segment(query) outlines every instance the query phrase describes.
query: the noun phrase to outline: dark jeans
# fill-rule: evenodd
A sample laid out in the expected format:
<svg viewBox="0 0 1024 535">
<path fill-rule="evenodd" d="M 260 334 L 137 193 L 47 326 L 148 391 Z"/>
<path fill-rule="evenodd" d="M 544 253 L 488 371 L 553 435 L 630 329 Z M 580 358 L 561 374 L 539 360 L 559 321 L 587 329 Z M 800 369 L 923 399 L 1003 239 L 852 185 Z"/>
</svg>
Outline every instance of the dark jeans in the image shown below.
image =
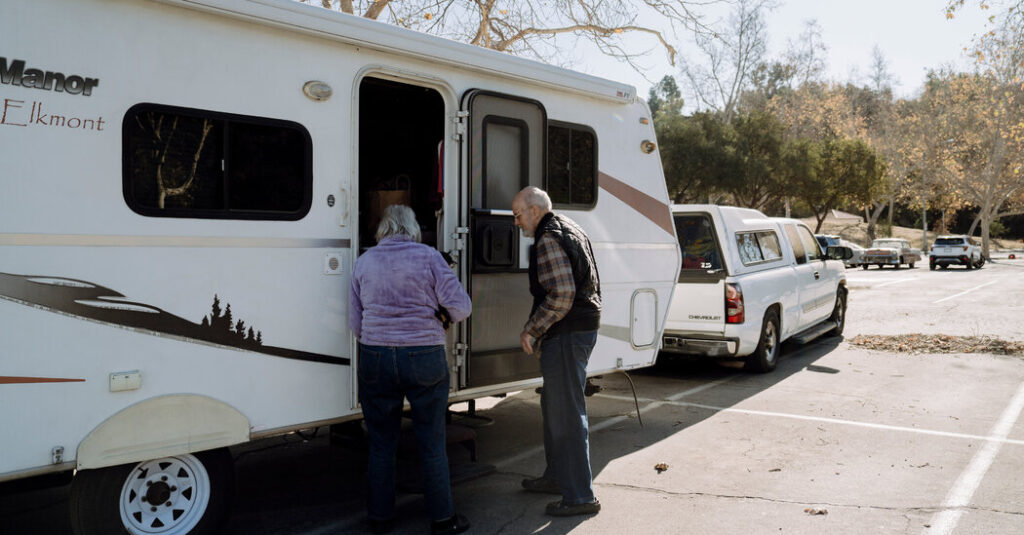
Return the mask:
<svg viewBox="0 0 1024 535">
<path fill-rule="evenodd" d="M 545 452 L 547 466 L 544 476 L 558 481 L 564 504 L 576 504 L 592 502 L 595 498 L 593 490 L 589 451 L 588 422 L 584 392 L 586 380 L 586 368 L 591 353 L 596 343 L 597 331 L 586 331 L 557 334 L 544 339 L 541 344 L 541 368 L 544 385 L 541 397 Z"/>
<path fill-rule="evenodd" d="M 358 372 L 359 398 L 369 437 L 368 477 L 369 481 L 368 516 L 375 520 L 390 520 L 394 513 L 397 446 L 400 438 L 403 398 L 408 398 L 422 464 L 425 500 L 428 513 L 434 521 L 450 518 L 454 513 L 450 488 L 450 479 L 446 448 L 446 426 L 445 417 L 449 388 L 449 374 L 444 346 L 395 347 L 360 345 Z"/>
</svg>

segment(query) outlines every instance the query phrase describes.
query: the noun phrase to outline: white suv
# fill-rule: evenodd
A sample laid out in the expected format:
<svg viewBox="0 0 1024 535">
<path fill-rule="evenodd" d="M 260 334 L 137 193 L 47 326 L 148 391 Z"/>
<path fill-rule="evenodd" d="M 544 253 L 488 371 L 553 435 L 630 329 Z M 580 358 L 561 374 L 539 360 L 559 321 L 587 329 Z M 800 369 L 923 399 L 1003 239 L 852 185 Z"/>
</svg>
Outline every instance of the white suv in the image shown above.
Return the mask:
<svg viewBox="0 0 1024 535">
<path fill-rule="evenodd" d="M 937 237 L 933 244 L 929 262 L 930 269 L 934 270 L 937 266 L 946 269 L 950 264 L 964 265 L 968 270 L 982 267 L 985 261 L 981 248 L 973 239 L 965 235 L 946 235 Z"/>
</svg>

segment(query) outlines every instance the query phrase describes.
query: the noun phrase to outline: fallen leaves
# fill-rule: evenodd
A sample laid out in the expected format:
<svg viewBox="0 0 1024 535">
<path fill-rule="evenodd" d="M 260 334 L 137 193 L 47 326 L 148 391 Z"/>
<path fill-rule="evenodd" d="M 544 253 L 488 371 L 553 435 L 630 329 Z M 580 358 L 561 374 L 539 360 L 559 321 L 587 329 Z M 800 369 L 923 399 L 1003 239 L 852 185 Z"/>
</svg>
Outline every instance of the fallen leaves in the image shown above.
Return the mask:
<svg viewBox="0 0 1024 535">
<path fill-rule="evenodd" d="M 1000 355 L 1019 355 L 1024 356 L 1024 342 L 1020 342 L 1004 340 L 991 336 L 958 336 L 942 334 L 907 334 L 905 335 L 859 335 L 849 340 L 852 345 L 868 349 L 881 351 L 915 353 L 984 353 Z"/>
<path fill-rule="evenodd" d="M 824 508 L 805 508 L 803 511 L 809 515 L 828 515 L 828 510 Z"/>
<path fill-rule="evenodd" d="M 654 468 L 659 475 L 663 472 L 668 470 L 669 466 L 668 464 L 664 463 L 659 463 L 654 466 Z"/>
</svg>

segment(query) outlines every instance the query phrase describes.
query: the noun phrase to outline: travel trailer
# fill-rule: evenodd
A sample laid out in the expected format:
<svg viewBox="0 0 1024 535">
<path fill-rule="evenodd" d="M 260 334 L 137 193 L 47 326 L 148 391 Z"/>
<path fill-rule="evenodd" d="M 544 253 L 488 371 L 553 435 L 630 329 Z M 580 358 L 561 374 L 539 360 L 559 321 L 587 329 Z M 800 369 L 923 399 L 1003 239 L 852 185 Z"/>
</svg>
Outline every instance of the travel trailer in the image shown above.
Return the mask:
<svg viewBox="0 0 1024 535">
<path fill-rule="evenodd" d="M 531 307 L 526 272 L 529 242 L 514 226 L 510 199 L 525 185 L 549 190 L 557 209 L 578 221 L 591 237 L 599 266 L 604 306 L 598 342 L 587 372 L 594 375 L 653 364 L 681 262 L 649 110 L 630 86 L 288 0 L 42 0 L 0 3 L 0 318 L 0 481 L 74 469 L 70 514 L 77 533 L 202 533 L 214 530 L 227 502 L 230 445 L 357 418 L 357 343 L 347 328 L 349 275 L 358 254 L 373 245 L 373 230 L 384 206 L 409 203 L 423 227 L 423 241 L 448 255 L 474 303 L 473 316 L 448 331 L 453 402 L 539 386 L 539 364 L 519 350 L 518 335 Z"/>
</svg>

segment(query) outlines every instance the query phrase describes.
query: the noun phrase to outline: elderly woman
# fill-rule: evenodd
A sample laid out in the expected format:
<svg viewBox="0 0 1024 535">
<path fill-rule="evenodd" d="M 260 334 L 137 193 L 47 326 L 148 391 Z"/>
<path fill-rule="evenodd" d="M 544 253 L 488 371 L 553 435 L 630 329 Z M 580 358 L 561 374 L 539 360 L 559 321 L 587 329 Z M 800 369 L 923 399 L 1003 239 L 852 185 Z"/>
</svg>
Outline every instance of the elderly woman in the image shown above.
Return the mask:
<svg viewBox="0 0 1024 535">
<path fill-rule="evenodd" d="M 470 527 L 468 520 L 454 511 L 446 449 L 446 428 L 445 415 L 449 390 L 449 372 L 445 350 L 445 331 L 437 313 L 443 306 L 454 323 L 471 315 L 471 301 L 452 270 L 437 250 L 420 243 L 420 230 L 413 211 L 406 205 L 392 205 L 386 209 L 376 232 L 378 244 L 359 257 L 355 265 L 350 294 L 350 326 L 360 342 L 358 369 L 359 398 L 370 441 L 369 466 L 368 524 L 374 533 L 386 533 L 392 529 L 395 492 L 396 453 L 400 436 L 403 397 L 409 401 L 422 464 L 427 512 L 432 518 L 432 535 L 461 533 Z"/>
</svg>

